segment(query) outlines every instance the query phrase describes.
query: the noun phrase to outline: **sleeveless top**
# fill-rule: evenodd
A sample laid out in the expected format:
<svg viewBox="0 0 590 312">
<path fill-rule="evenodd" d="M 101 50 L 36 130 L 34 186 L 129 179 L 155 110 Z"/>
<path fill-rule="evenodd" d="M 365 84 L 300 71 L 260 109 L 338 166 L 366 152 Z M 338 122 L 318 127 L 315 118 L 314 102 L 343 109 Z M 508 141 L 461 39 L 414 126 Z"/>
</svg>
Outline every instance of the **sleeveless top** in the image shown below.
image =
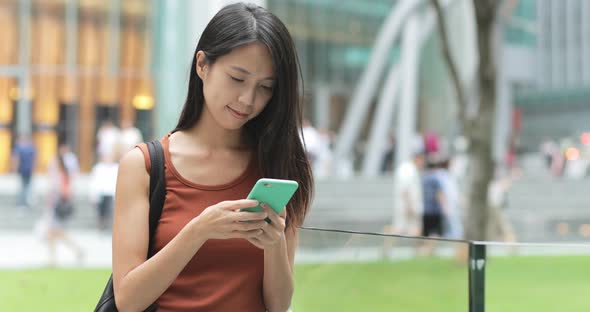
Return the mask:
<svg viewBox="0 0 590 312">
<path fill-rule="evenodd" d="M 211 239 L 205 242 L 170 286 L 157 301 L 159 312 L 206 311 L 266 311 L 263 296 L 264 251 L 256 247 L 243 239 L 227 239 L 223 240 Z M 256 157 L 252 157 L 247 169 L 239 177 L 228 183 L 221 185 L 202 185 L 185 179 L 175 168 L 171 161 L 168 134 L 161 141 L 164 150 L 166 186 L 166 194 L 162 214 L 155 235 L 154 246 L 155 252 L 159 251 L 174 238 L 189 221 L 196 217 L 206 208 L 222 201 L 244 199 L 260 177 Z M 149 153 L 145 144 L 138 145 L 144 155 L 146 169 L 149 173 L 150 166 Z"/>
</svg>

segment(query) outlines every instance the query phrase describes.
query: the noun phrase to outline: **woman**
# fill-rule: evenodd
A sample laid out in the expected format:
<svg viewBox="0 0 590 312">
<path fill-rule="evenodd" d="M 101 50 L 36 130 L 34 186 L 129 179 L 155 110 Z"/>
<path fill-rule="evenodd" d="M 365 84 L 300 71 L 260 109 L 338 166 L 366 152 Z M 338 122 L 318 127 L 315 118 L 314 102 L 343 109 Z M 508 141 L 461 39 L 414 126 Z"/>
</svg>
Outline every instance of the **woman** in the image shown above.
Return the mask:
<svg viewBox="0 0 590 312">
<path fill-rule="evenodd" d="M 161 140 L 165 155 L 166 199 L 155 237 L 154 249 L 155 255 L 146 261 L 148 242 L 148 219 L 149 159 L 146 146 L 142 145 L 126 154 L 120 163 L 115 202 L 113 233 L 113 274 L 116 303 L 120 311 L 141 311 L 156 301 L 160 311 L 282 311 L 288 310 L 293 292 L 293 266 L 298 226 L 302 224 L 311 200 L 313 185 L 311 171 L 300 138 L 302 111 L 298 81 L 298 61 L 292 39 L 285 26 L 277 17 L 260 7 L 240 3 L 225 7 L 209 22 L 198 43 L 193 59 L 186 102 L 176 128 Z M 282 214 L 277 216 L 267 205 L 262 213 L 239 212 L 244 208 L 257 206 L 257 201 L 244 199 L 257 180 L 262 177 L 296 180 L 301 186 Z"/>
</svg>

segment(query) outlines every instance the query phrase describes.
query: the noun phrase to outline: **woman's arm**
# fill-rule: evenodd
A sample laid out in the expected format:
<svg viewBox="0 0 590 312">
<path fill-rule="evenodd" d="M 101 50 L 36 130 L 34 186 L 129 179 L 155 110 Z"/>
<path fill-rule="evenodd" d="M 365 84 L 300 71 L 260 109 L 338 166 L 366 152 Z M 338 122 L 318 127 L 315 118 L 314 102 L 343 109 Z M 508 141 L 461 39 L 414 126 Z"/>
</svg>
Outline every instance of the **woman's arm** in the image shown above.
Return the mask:
<svg viewBox="0 0 590 312">
<path fill-rule="evenodd" d="M 211 238 L 221 239 L 230 238 L 248 238 L 260 234 L 266 213 L 238 212 L 244 208 L 257 206 L 257 201 L 247 200 L 223 202 L 209 207 L 197 217 L 192 220 L 158 253 L 146 261 L 149 238 L 149 176 L 144 167 L 143 155 L 137 147 L 127 154 L 121 161 L 118 174 L 113 229 L 113 278 L 116 303 L 119 311 L 143 311 L 156 300 L 171 284 L 204 243 Z M 258 220 L 254 222 L 241 222 L 247 220 Z"/>
<path fill-rule="evenodd" d="M 149 237 L 149 195 L 149 176 L 144 167 L 143 155 L 139 149 L 134 149 L 121 160 L 117 181 L 113 228 L 113 277 L 116 303 L 119 311 L 142 311 L 154 302 L 169 286 L 205 241 L 196 231 L 194 226 L 187 226 L 160 252 L 146 261 Z"/>
<path fill-rule="evenodd" d="M 264 249 L 264 267 L 263 290 L 263 296 L 266 308 L 270 312 L 280 311 L 281 312 L 287 311 L 290 306 L 294 288 L 293 270 L 295 250 L 297 245 L 298 235 L 296 227 L 292 227 L 285 229 L 285 218 L 286 210 L 279 216 L 271 209 L 263 204 L 263 207 L 269 216 L 271 223 L 263 228 L 264 234 L 249 240 L 254 244 Z"/>
<path fill-rule="evenodd" d="M 273 247 L 265 249 L 264 256 L 264 269 L 263 292 L 265 304 L 269 312 L 273 312 L 278 311 L 282 312 L 287 311 L 290 306 L 294 290 L 294 282 L 293 271 L 295 250 L 298 238 L 297 229 L 293 228 L 286 231 L 284 236 Z"/>
</svg>

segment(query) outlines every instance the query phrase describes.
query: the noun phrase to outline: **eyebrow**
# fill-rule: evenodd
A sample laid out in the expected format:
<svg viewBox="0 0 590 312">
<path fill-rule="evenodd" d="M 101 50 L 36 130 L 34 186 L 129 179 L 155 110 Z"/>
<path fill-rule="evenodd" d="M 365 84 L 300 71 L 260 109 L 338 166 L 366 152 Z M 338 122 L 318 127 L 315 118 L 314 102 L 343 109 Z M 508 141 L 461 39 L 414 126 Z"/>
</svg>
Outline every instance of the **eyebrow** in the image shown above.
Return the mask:
<svg viewBox="0 0 590 312">
<path fill-rule="evenodd" d="M 243 68 L 236 66 L 231 66 L 231 68 L 238 71 L 248 75 L 251 75 L 251 73 L 247 70 Z M 275 80 L 275 78 L 271 76 L 267 77 L 262 79 L 263 80 Z"/>
</svg>

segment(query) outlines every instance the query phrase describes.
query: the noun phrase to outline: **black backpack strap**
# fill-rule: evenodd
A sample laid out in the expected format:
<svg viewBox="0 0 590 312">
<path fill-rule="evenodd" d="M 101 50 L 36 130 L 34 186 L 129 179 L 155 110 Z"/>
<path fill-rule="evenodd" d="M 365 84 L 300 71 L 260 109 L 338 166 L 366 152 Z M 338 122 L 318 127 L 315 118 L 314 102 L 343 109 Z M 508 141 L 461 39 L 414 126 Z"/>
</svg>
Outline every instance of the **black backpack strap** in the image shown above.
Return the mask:
<svg viewBox="0 0 590 312">
<path fill-rule="evenodd" d="M 151 252 L 153 248 L 155 232 L 159 222 L 165 199 L 166 191 L 165 171 L 164 162 L 164 154 L 162 144 L 157 140 L 147 143 L 151 164 L 150 175 L 149 210 L 149 235 L 148 258 L 152 256 Z"/>
</svg>

